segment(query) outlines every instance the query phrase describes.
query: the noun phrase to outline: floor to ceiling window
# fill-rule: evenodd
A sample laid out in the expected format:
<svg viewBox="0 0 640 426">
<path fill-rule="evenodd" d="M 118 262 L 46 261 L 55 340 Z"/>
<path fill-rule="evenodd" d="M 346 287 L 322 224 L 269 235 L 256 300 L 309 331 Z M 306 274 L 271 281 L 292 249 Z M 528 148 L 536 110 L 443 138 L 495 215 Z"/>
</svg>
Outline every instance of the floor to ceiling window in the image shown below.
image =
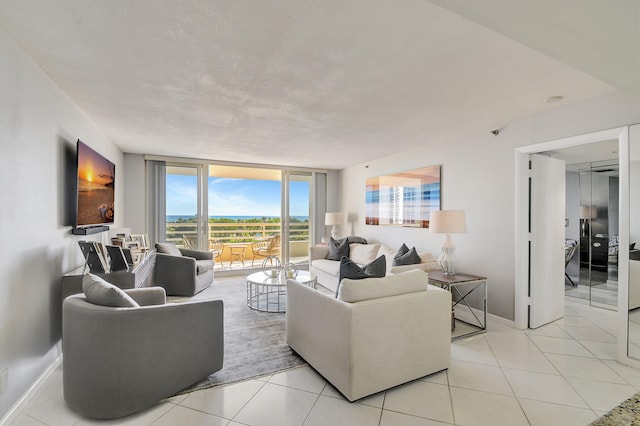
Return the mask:
<svg viewBox="0 0 640 426">
<path fill-rule="evenodd" d="M 216 270 L 230 270 L 257 269 L 262 267 L 263 262 L 293 263 L 299 266 L 306 265 L 311 234 L 312 173 L 278 169 L 210 164 L 188 165 L 166 163 L 166 216 L 165 220 L 166 238 L 181 247 L 210 251 L 215 254 Z"/>
</svg>

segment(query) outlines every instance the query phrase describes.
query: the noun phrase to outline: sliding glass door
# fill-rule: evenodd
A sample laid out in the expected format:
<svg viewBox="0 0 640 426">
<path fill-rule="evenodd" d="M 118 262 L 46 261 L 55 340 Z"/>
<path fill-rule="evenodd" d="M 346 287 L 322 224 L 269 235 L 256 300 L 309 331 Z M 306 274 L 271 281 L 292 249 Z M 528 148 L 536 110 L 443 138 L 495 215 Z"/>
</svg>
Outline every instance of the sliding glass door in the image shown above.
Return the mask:
<svg viewBox="0 0 640 426">
<path fill-rule="evenodd" d="M 308 261 L 308 251 L 311 234 L 311 208 L 313 197 L 312 173 L 269 168 L 207 164 L 168 164 L 166 168 L 166 215 L 165 219 L 166 240 L 173 242 L 180 247 L 211 251 L 215 256 L 216 270 L 228 271 L 261 268 L 264 262 L 294 263 L 303 268 Z"/>
<path fill-rule="evenodd" d="M 167 165 L 165 179 L 166 240 L 175 243 L 178 247 L 194 249 L 205 249 L 206 231 L 206 221 L 203 219 L 207 217 L 206 206 L 201 196 L 202 192 L 202 167 L 197 165 Z"/>
</svg>

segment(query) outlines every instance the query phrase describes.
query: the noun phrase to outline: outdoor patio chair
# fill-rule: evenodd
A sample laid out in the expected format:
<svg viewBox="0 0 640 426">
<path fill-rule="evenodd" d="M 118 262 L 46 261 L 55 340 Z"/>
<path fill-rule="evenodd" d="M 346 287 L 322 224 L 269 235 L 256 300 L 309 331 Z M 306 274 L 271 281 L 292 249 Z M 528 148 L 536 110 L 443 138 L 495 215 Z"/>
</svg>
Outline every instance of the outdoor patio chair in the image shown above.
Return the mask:
<svg viewBox="0 0 640 426">
<path fill-rule="evenodd" d="M 251 247 L 253 255 L 252 262 L 252 266 L 254 265 L 254 261 L 258 258 L 268 258 L 272 264 L 273 259 L 280 256 L 280 235 L 278 234 L 271 237 L 267 240 L 253 243 Z"/>
</svg>

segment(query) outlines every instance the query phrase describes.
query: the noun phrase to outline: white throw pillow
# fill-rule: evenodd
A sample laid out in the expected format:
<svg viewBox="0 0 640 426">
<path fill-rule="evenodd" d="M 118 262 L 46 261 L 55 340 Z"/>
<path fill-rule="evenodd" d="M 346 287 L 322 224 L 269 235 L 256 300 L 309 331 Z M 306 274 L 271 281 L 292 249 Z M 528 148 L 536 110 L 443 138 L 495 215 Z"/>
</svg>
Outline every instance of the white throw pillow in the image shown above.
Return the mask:
<svg viewBox="0 0 640 426">
<path fill-rule="evenodd" d="M 393 266 L 393 260 L 396 253 L 396 250 L 394 250 L 386 246 L 381 244 L 377 253 L 376 258 L 382 255 L 385 255 L 387 266 L 386 271 L 390 271 Z"/>
<path fill-rule="evenodd" d="M 349 258 L 355 263 L 360 265 L 364 265 L 368 264 L 377 258 L 377 254 L 380 246 L 379 244 L 360 244 L 354 243 L 350 245 Z"/>
<path fill-rule="evenodd" d="M 338 290 L 338 299 L 347 302 L 353 303 L 361 301 L 380 298 L 421 291 L 426 291 L 428 282 L 428 274 L 420 269 L 413 270 L 394 275 L 387 276 L 382 278 L 369 278 L 357 280 L 343 279 Z"/>
<path fill-rule="evenodd" d="M 91 274 L 86 274 L 82 280 L 82 289 L 88 302 L 97 305 L 113 307 L 139 307 L 138 303 L 121 289 L 107 282 L 98 276 Z"/>
<path fill-rule="evenodd" d="M 431 253 L 425 252 L 421 253 L 419 253 L 419 257 L 421 258 L 421 263 L 427 263 L 432 262 L 436 260 Z"/>
</svg>

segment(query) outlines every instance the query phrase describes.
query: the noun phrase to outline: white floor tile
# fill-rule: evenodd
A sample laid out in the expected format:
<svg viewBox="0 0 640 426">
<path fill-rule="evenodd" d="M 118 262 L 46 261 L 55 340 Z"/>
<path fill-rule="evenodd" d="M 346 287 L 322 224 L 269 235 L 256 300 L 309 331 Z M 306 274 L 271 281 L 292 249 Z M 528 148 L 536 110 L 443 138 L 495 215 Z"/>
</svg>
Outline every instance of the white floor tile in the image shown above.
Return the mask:
<svg viewBox="0 0 640 426">
<path fill-rule="evenodd" d="M 501 369 L 497 367 L 460 361 L 452 360 L 448 372 L 449 382 L 449 386 L 470 389 L 504 395 L 513 396 L 513 392 Z"/>
<path fill-rule="evenodd" d="M 528 419 L 532 426 L 583 426 L 588 424 L 595 420 L 599 417 L 592 410 L 542 402 L 524 399 L 520 399 L 520 403 Z"/>
<path fill-rule="evenodd" d="M 446 385 L 448 385 L 447 369 L 424 377 L 419 380 Z"/>
<path fill-rule="evenodd" d="M 637 391 L 634 387 L 630 385 L 610 383 L 585 379 L 571 378 L 566 378 L 569 382 L 576 390 L 584 400 L 588 403 L 589 407 L 595 410 L 607 412 L 625 400 L 634 395 Z"/>
<path fill-rule="evenodd" d="M 489 345 L 468 343 L 457 341 L 451 343 L 451 358 L 456 360 L 476 363 L 495 366 L 498 366 L 497 362 Z"/>
<path fill-rule="evenodd" d="M 603 360 L 613 360 L 617 359 L 617 343 L 605 343 L 586 341 L 579 342 L 596 357 Z"/>
<path fill-rule="evenodd" d="M 485 336 L 491 347 L 491 348 L 502 347 L 521 350 L 529 350 L 538 352 L 539 350 L 535 344 L 531 341 L 526 333 L 516 330 L 509 331 L 488 331 Z"/>
<path fill-rule="evenodd" d="M 311 410 L 319 395 L 313 393 L 290 388 L 273 384 L 267 383 L 260 390 L 235 417 L 233 420 L 249 425 L 270 426 L 301 426 Z"/>
<path fill-rule="evenodd" d="M 297 368 L 291 369 L 274 375 L 269 379 L 269 383 L 271 383 L 320 394 L 325 386 L 326 382 L 324 378 L 318 374 L 315 370 L 308 366 L 304 366 Z"/>
<path fill-rule="evenodd" d="M 453 423 L 453 417 L 449 389 L 447 386 L 421 381 L 415 381 L 394 389 L 387 391 L 384 405 L 384 409 L 403 413 L 425 418 L 446 422 Z"/>
<path fill-rule="evenodd" d="M 382 417 L 380 422 L 380 426 L 440 426 L 449 425 L 452 423 L 445 423 L 428 419 L 418 417 L 386 410 L 383 410 Z"/>
<path fill-rule="evenodd" d="M 564 377 L 560 376 L 541 373 L 507 369 L 503 369 L 505 374 L 513 389 L 515 394 L 519 398 L 523 398 L 566 405 L 583 408 L 589 408 L 585 402 L 576 391 L 572 388 Z"/>
<path fill-rule="evenodd" d="M 24 414 L 21 414 L 17 416 L 17 417 L 11 424 L 11 426 L 41 426 L 45 424 L 35 419 Z"/>
<path fill-rule="evenodd" d="M 362 404 L 352 404 L 345 400 L 323 396 L 321 396 L 312 409 L 308 417 L 304 423 L 304 426 L 332 426 L 342 424 L 346 425 L 377 426 L 379 423 L 382 409 Z"/>
<path fill-rule="evenodd" d="M 640 370 L 636 369 L 632 367 L 621 364 L 616 361 L 612 360 L 604 360 L 603 362 L 610 368 L 623 378 L 625 379 L 625 381 L 637 387 L 640 386 Z"/>
<path fill-rule="evenodd" d="M 506 368 L 551 374 L 559 374 L 555 367 L 551 364 L 543 352 L 537 352 L 533 351 L 512 349 L 505 347 L 494 347 L 493 350 L 495 356 L 500 366 Z"/>
<path fill-rule="evenodd" d="M 564 330 L 575 339 L 581 341 L 585 341 L 605 343 L 616 343 L 616 337 L 613 335 L 599 328 L 570 327 L 564 327 Z"/>
<path fill-rule="evenodd" d="M 564 330 L 565 326 L 572 327 L 597 328 L 600 328 L 594 322 L 583 316 L 567 315 L 566 316 L 566 312 L 564 317 L 554 322 Z"/>
<path fill-rule="evenodd" d="M 532 335 L 531 339 L 538 347 L 542 352 L 589 357 L 593 357 L 593 354 L 578 342 L 572 338 L 563 338 L 543 336 Z"/>
<path fill-rule="evenodd" d="M 570 338 L 571 336 L 567 333 L 555 323 L 551 323 L 540 327 L 536 329 L 528 330 L 525 332 L 531 336 L 542 336 L 553 337 Z"/>
<path fill-rule="evenodd" d="M 223 426 L 228 424 L 229 420 L 180 406 L 176 406 L 152 424 L 155 426 L 165 426 L 184 425 L 197 426 L 202 425 Z"/>
<path fill-rule="evenodd" d="M 627 382 L 599 359 L 578 357 L 568 355 L 550 354 L 546 354 L 551 362 L 563 376 L 568 377 L 582 378 L 608 382 L 626 384 Z"/>
<path fill-rule="evenodd" d="M 232 419 L 240 410 L 266 383 L 252 379 L 248 381 L 242 382 L 225 386 L 220 386 L 191 393 L 180 405 L 224 418 Z"/>
<path fill-rule="evenodd" d="M 488 426 L 501 425 L 508 425 L 512 426 L 523 425 L 528 425 L 527 420 L 516 398 L 502 395 L 489 394 L 489 393 L 451 387 L 451 392 L 455 421 L 456 425 Z"/>
<path fill-rule="evenodd" d="M 65 405 L 61 395 L 56 399 L 51 399 L 37 404 L 33 403 L 28 406 L 24 411 L 25 414 L 50 426 L 64 426 L 71 425 L 83 420 L 82 417 L 74 412 Z"/>
</svg>

